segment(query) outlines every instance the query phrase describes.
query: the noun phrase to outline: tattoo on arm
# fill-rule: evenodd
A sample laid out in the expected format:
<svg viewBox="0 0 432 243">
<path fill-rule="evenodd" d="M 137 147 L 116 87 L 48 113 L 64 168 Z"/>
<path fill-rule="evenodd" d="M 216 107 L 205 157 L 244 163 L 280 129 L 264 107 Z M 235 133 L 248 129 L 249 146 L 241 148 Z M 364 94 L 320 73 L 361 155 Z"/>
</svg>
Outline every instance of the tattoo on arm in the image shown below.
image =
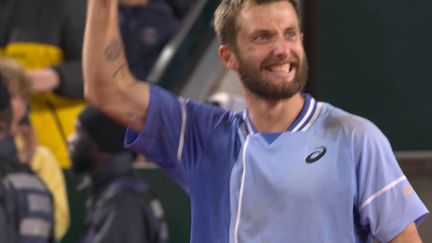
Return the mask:
<svg viewBox="0 0 432 243">
<path fill-rule="evenodd" d="M 135 113 L 128 111 L 130 112 L 126 112 L 125 115 L 128 119 L 135 120 L 143 121 L 145 118 L 145 116 L 143 115 L 139 115 Z"/>
<path fill-rule="evenodd" d="M 119 58 L 121 55 L 123 51 L 123 48 L 121 40 L 119 37 L 115 37 L 109 42 L 108 46 L 104 49 L 106 60 L 109 60 L 107 61 L 112 62 Z"/>
<path fill-rule="evenodd" d="M 124 63 L 121 65 L 113 72 L 112 77 L 113 78 L 115 78 L 122 69 L 126 67 L 126 65 L 128 64 Z"/>
</svg>

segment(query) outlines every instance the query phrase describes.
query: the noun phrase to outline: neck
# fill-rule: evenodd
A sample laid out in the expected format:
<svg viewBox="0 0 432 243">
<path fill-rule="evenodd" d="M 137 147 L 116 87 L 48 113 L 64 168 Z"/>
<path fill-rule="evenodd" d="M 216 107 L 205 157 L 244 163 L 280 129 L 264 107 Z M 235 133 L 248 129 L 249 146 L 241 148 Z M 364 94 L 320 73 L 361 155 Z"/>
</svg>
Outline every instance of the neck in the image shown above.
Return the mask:
<svg viewBox="0 0 432 243">
<path fill-rule="evenodd" d="M 253 94 L 247 91 L 246 94 L 246 99 L 248 110 L 249 117 L 256 128 L 257 132 L 282 132 L 286 131 L 289 127 L 295 120 L 301 111 L 303 107 L 304 103 L 304 98 L 299 92 L 289 99 L 277 100 L 270 100 L 264 99 Z"/>
<path fill-rule="evenodd" d="M 101 164 L 97 166 L 97 169 L 90 173 L 92 179 L 92 183 L 95 188 L 99 188 L 105 186 L 114 180 L 125 175 L 129 174 L 132 170 L 133 156 L 128 152 L 122 152 L 109 157 L 105 160 Z"/>
</svg>

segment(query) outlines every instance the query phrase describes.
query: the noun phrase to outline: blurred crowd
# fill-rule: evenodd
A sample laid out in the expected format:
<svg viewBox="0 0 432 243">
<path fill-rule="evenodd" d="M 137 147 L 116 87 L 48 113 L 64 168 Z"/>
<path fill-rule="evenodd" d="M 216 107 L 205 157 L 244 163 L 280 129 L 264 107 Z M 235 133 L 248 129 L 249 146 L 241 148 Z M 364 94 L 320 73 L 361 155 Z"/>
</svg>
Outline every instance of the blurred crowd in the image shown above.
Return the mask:
<svg viewBox="0 0 432 243">
<path fill-rule="evenodd" d="M 5 0 L 0 2 L 0 79 L 1 93 L 0 174 L 2 181 L 0 188 L 0 242 L 60 242 L 70 228 L 70 209 L 64 171 L 71 169 L 77 174 L 90 179 L 90 193 L 87 203 L 87 214 L 83 232 L 77 237 L 80 242 L 168 242 L 168 231 L 162 206 L 157 196 L 146 182 L 134 175 L 132 165 L 137 156 L 123 149 L 123 135 L 125 128 L 111 120 L 95 108 L 86 105 L 83 95 L 83 81 L 81 57 L 86 14 L 86 0 Z M 144 80 L 151 70 L 163 48 L 174 36 L 180 27 L 182 20 L 189 8 L 189 4 L 181 0 L 119 0 L 119 23 L 130 69 L 138 79 Z"/>
</svg>

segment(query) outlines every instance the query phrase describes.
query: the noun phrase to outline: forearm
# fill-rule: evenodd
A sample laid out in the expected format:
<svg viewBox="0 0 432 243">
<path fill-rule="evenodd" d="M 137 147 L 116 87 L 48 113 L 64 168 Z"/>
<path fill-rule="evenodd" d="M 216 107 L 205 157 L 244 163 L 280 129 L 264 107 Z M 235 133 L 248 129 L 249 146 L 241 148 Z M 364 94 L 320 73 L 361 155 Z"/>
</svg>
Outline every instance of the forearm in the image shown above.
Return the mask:
<svg viewBox="0 0 432 243">
<path fill-rule="evenodd" d="M 116 91 L 122 83 L 133 82 L 132 76 L 128 72 L 127 64 L 118 27 L 117 0 L 89 0 L 86 26 L 84 39 L 83 54 L 83 70 L 85 95 L 91 102 L 98 103 L 103 102 L 111 93 Z"/>
<path fill-rule="evenodd" d="M 141 82 L 137 82 L 130 72 L 128 66 L 118 26 L 117 0 L 88 0 L 88 9 L 83 50 L 83 62 L 84 92 L 86 99 L 113 118 L 127 126 L 131 127 L 135 130 L 141 130 L 144 126 L 144 122 L 149 101 L 149 89 L 148 84 Z"/>
<path fill-rule="evenodd" d="M 413 223 L 408 226 L 399 234 L 392 240 L 391 239 L 390 243 L 422 243 L 421 239 L 419 235 L 415 224 Z"/>
<path fill-rule="evenodd" d="M 75 61 L 69 61 L 53 67 L 44 68 L 40 69 L 28 70 L 27 74 L 30 78 L 32 82 L 32 88 L 33 92 L 48 92 L 52 91 L 61 96 L 70 98 L 79 99 L 83 99 L 83 82 L 81 64 L 81 60 Z"/>
</svg>

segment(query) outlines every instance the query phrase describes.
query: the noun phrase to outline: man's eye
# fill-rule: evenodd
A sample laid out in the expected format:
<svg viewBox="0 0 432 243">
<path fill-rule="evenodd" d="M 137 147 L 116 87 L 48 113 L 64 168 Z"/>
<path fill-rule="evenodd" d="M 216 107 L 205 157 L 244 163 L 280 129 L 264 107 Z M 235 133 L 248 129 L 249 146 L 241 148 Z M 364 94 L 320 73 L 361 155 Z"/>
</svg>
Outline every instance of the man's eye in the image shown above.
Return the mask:
<svg viewBox="0 0 432 243">
<path fill-rule="evenodd" d="M 294 38 L 296 36 L 296 32 L 294 31 L 288 31 L 286 34 L 287 37 L 290 38 Z"/>
<path fill-rule="evenodd" d="M 261 35 L 257 35 L 254 39 L 257 41 L 263 41 L 268 40 L 270 39 L 270 35 L 266 34 L 259 34 Z"/>
</svg>

